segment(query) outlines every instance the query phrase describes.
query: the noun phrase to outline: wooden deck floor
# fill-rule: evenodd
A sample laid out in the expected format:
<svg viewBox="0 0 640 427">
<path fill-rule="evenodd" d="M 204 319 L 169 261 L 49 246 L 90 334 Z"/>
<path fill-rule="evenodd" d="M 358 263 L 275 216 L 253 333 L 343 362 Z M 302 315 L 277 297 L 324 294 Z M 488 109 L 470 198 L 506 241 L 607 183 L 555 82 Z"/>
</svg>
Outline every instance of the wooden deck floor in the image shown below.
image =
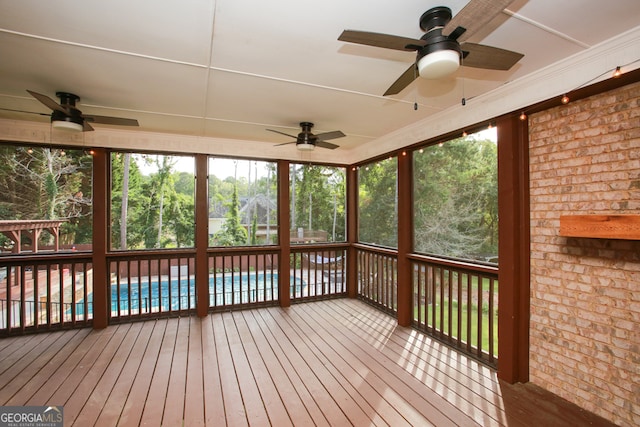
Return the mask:
<svg viewBox="0 0 640 427">
<path fill-rule="evenodd" d="M 209 315 L 205 318 L 189 317 L 115 325 L 102 330 L 85 329 L 0 339 L 0 405 L 64 405 L 65 425 L 234 426 L 324 426 L 415 425 L 550 426 L 609 425 L 604 421 L 530 385 L 509 386 L 500 382 L 492 370 L 409 328 L 398 327 L 394 319 L 357 300 L 341 299 L 295 305 L 287 309 L 275 307 Z"/>
</svg>

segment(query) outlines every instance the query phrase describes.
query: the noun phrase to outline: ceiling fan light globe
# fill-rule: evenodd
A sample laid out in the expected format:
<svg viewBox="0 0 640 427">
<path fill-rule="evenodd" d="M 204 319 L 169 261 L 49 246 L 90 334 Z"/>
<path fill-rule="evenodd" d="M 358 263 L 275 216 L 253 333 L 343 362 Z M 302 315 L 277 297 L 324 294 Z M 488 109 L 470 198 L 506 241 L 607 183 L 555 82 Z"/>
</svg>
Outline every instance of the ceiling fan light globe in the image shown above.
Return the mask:
<svg viewBox="0 0 640 427">
<path fill-rule="evenodd" d="M 314 144 L 306 143 L 298 143 L 296 146 L 299 151 L 313 151 L 315 147 L 315 145 Z"/>
<path fill-rule="evenodd" d="M 70 131 L 79 132 L 83 131 L 83 125 L 79 123 L 76 123 L 72 121 L 56 120 L 55 120 L 51 122 L 53 128 L 63 130 Z"/>
<path fill-rule="evenodd" d="M 438 79 L 449 75 L 455 72 L 459 68 L 460 62 L 460 54 L 455 50 L 440 50 L 426 55 L 419 59 L 418 64 L 417 63 L 420 77 L 427 79 Z"/>
</svg>

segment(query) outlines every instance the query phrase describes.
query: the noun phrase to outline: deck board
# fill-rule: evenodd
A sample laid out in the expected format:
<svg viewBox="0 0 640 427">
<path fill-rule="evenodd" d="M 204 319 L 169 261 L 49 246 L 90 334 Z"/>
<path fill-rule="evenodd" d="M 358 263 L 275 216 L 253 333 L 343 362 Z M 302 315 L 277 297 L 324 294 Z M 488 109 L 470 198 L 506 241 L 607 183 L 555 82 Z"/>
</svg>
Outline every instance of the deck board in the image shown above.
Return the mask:
<svg viewBox="0 0 640 427">
<path fill-rule="evenodd" d="M 165 319 L 152 322 L 145 322 L 153 326 L 152 332 L 148 335 L 141 335 L 141 338 L 147 338 L 145 350 L 141 360 L 132 363 L 140 363 L 134 377 L 124 381 L 132 384 L 128 390 L 123 380 L 121 393 L 126 396 L 126 401 L 122 407 L 118 408 L 119 418 L 115 420 L 116 422 L 109 424 L 109 419 L 98 419 L 98 424 L 106 426 L 114 425 L 118 422 L 124 426 L 136 426 L 140 424 L 144 408 L 144 404 L 147 400 L 151 386 L 153 375 L 156 365 L 165 333 L 167 328 L 168 321 Z M 106 418 L 110 416 L 109 412 L 105 412 L 104 417 Z"/>
<path fill-rule="evenodd" d="M 129 392 L 133 390 L 134 384 L 134 380 L 138 374 L 144 358 L 144 354 L 147 347 L 151 341 L 150 336 L 153 332 L 155 324 L 152 322 L 146 322 L 142 326 L 134 345 L 127 359 L 123 365 L 120 376 L 111 391 L 102 408 L 97 408 L 97 413 L 95 423 L 96 426 L 111 426 L 116 425 L 125 406 Z M 146 391 L 143 396 L 146 398 Z"/>
<path fill-rule="evenodd" d="M 333 330 L 342 335 L 344 340 L 352 340 L 357 345 L 352 350 L 361 357 L 366 358 L 372 355 L 368 364 L 378 363 L 382 366 L 389 366 L 388 372 L 385 376 L 389 382 L 401 376 L 401 371 L 411 371 L 415 381 L 407 380 L 404 385 L 410 389 L 405 394 L 405 399 L 411 399 L 415 393 L 416 387 L 420 388 L 425 383 L 430 385 L 431 395 L 424 395 L 427 403 L 439 401 L 438 396 L 447 396 L 447 403 L 439 402 L 438 406 L 429 411 L 429 415 L 434 415 L 439 412 L 457 425 L 470 422 L 465 417 L 459 416 L 461 411 L 480 425 L 487 425 L 500 420 L 489 417 L 477 409 L 478 400 L 482 396 L 467 397 L 469 380 L 462 382 L 460 387 L 451 387 L 453 381 L 436 368 L 440 365 L 444 365 L 440 355 L 436 352 L 429 353 L 433 360 L 429 363 L 429 367 L 434 367 L 431 374 L 410 361 L 417 350 L 406 346 L 398 348 L 394 346 L 394 339 L 397 333 L 411 331 L 407 328 L 403 328 L 393 325 L 392 334 L 389 326 L 365 329 L 367 325 L 361 325 L 360 333 L 356 334 L 349 329 L 350 319 L 347 312 L 338 313 L 330 306 L 326 304 L 310 307 L 323 321 L 318 323 L 324 327 L 331 325 Z M 372 340 L 377 340 L 379 352 L 374 354 L 365 350 Z M 369 333 L 368 341 L 362 338 L 363 330 Z M 442 425 L 447 421 L 438 418 L 435 425 Z M 423 407 L 423 404 L 416 402 L 416 406 Z M 394 364 L 386 364 L 387 360 Z M 327 310 L 334 310 L 328 314 Z M 403 386 L 398 384 L 398 388 Z"/>
<path fill-rule="evenodd" d="M 176 338 L 178 327 L 179 319 L 168 319 L 167 323 L 159 350 L 156 356 L 156 361 L 151 380 L 149 392 L 145 401 L 137 404 L 145 403 L 141 418 L 141 425 L 157 426 L 161 425 L 167 393 L 170 373 Z"/>
<path fill-rule="evenodd" d="M 23 405 L 64 405 L 65 425 L 129 426 L 150 425 L 221 426 L 306 425 L 327 426 L 400 426 L 404 425 L 519 426 L 537 425 L 554 426 L 577 425 L 610 426 L 606 421 L 530 384 L 507 385 L 498 380 L 495 371 L 410 328 L 399 327 L 395 319 L 357 300 L 339 299 L 294 305 L 288 308 L 273 307 L 211 314 L 205 318 L 183 317 L 114 325 L 102 330 L 82 329 L 8 338 L 0 343 L 0 404 Z"/>
</svg>

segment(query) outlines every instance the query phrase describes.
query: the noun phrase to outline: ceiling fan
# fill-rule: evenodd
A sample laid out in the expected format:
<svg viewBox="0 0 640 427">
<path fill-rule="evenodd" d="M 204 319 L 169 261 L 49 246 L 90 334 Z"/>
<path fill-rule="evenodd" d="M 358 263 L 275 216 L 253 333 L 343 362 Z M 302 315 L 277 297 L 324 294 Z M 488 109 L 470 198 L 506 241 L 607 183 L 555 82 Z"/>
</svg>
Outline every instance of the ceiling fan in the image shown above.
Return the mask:
<svg viewBox="0 0 640 427">
<path fill-rule="evenodd" d="M 442 6 L 429 9 L 420 18 L 420 27 L 426 33 L 419 39 L 415 39 L 385 34 L 353 30 L 344 30 L 337 40 L 348 42 L 404 51 L 417 51 L 416 61 L 385 91 L 384 96 L 396 94 L 402 91 L 418 76 L 428 79 L 436 79 L 444 77 L 456 71 L 460 65 L 477 68 L 497 70 L 508 70 L 520 60 L 524 55 L 516 52 L 479 44 L 464 42 L 467 38 L 485 25 L 514 0 L 471 0 L 454 18 L 449 8 Z"/>
<path fill-rule="evenodd" d="M 293 141 L 275 145 L 277 146 L 291 144 L 295 143 L 298 150 L 306 151 L 310 151 L 317 147 L 332 149 L 338 148 L 339 146 L 325 141 L 347 136 L 341 131 L 335 131 L 327 132 L 315 135 L 310 131 L 314 124 L 310 122 L 301 122 L 300 124 L 302 131 L 296 136 L 275 130 L 267 129 L 268 131 L 273 132 L 294 138 L 296 139 Z"/>
<path fill-rule="evenodd" d="M 133 119 L 105 116 L 83 114 L 76 106 L 76 102 L 80 101 L 80 97 L 74 94 L 66 92 L 56 92 L 56 96 L 60 98 L 59 104 L 48 96 L 28 90 L 26 91 L 40 102 L 52 110 L 50 115 L 53 128 L 77 131 L 92 131 L 94 130 L 90 123 L 126 126 L 139 126 L 138 121 Z M 14 111 L 33 114 L 48 115 L 48 114 L 27 111 L 4 109 L 2 110 Z"/>
</svg>

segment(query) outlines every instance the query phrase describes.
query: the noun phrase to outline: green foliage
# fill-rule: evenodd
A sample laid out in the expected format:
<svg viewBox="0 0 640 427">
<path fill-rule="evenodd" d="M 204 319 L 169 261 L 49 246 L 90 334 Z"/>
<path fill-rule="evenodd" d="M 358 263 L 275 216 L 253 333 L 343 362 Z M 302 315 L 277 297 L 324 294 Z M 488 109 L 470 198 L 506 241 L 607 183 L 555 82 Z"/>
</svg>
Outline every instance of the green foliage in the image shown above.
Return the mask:
<svg viewBox="0 0 640 427">
<path fill-rule="evenodd" d="M 217 245 L 222 246 L 235 246 L 244 245 L 247 240 L 247 231 L 240 222 L 239 209 L 239 204 L 237 186 L 234 186 L 234 190 L 232 194 L 231 200 L 228 206 L 228 210 L 226 216 L 226 220 L 221 230 L 214 235 L 214 240 Z"/>
<path fill-rule="evenodd" d="M 359 180 L 359 225 L 358 229 L 360 241 L 390 247 L 397 247 L 397 159 L 394 158 L 360 167 L 358 176 Z"/>
<path fill-rule="evenodd" d="M 318 165 L 291 165 L 291 182 L 292 220 L 291 227 L 295 229 L 301 227 L 305 229 L 327 231 L 328 241 L 342 241 L 346 240 L 345 178 L 346 170 L 342 168 Z"/>
<path fill-rule="evenodd" d="M 126 221 L 126 247 L 120 247 L 121 236 L 120 236 L 124 187 L 124 163 L 127 157 L 122 153 L 113 153 L 111 160 L 112 177 L 111 198 L 111 248 L 118 249 L 166 248 L 177 247 L 193 247 L 195 239 L 195 218 L 194 213 L 195 199 L 195 182 L 193 173 L 174 171 L 176 161 L 173 156 L 132 156 L 129 166 Z M 139 168 L 143 164 L 155 171 L 144 176 Z"/>
<path fill-rule="evenodd" d="M 65 221 L 61 228 L 61 244 L 90 243 L 92 234 L 92 213 L 91 186 L 92 156 L 81 150 L 64 150 L 47 147 L 35 147 L 29 148 L 3 144 L 0 148 L 0 219 L 25 220 L 60 219 Z M 42 232 L 40 245 L 53 244 L 52 236 Z M 4 245 L 11 244 L 5 240 Z"/>
<path fill-rule="evenodd" d="M 414 238 L 416 251 L 433 254 L 469 259 L 493 257 L 497 255 L 497 145 L 490 140 L 467 137 L 428 147 L 421 152 L 416 152 L 414 156 Z"/>
</svg>

